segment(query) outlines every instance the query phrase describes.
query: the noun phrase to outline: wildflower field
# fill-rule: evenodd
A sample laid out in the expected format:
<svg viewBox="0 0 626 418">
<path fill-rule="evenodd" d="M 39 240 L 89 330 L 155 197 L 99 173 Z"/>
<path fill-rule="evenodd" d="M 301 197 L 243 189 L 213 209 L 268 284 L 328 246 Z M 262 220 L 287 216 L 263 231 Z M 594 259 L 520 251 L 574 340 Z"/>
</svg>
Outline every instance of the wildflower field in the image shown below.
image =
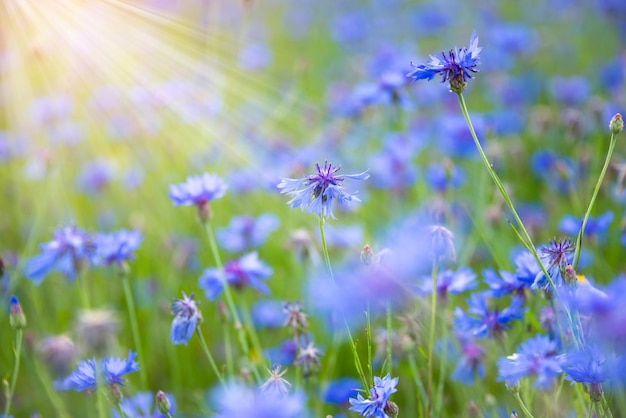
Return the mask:
<svg viewBox="0 0 626 418">
<path fill-rule="evenodd" d="M 316 418 L 337 417 L 626 417 L 626 146 L 621 113 L 626 112 L 626 3 L 622 0 L 435 1 L 381 0 L 4 0 L 0 10 L 0 417 L 177 417 Z"/>
</svg>

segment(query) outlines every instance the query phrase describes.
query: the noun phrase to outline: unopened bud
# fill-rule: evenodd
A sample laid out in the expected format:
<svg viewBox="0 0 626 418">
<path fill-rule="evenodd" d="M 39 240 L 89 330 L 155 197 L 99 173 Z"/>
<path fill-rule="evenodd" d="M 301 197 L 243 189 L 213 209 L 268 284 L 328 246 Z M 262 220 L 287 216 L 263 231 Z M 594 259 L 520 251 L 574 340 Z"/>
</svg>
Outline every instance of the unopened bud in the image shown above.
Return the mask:
<svg viewBox="0 0 626 418">
<path fill-rule="evenodd" d="M 116 406 L 120 405 L 123 399 L 123 394 L 120 388 L 117 384 L 112 384 L 110 385 L 109 386 L 109 390 L 110 400 L 112 404 Z"/>
<path fill-rule="evenodd" d="M 458 94 L 462 93 L 465 89 L 467 85 L 467 83 L 464 78 L 463 74 L 460 74 L 460 75 L 452 77 L 449 82 L 449 85 L 450 91 Z"/>
<path fill-rule="evenodd" d="M 10 300 L 10 309 L 9 318 L 10 324 L 13 329 L 17 330 L 25 328 L 27 321 L 21 306 L 16 296 L 12 296 Z"/>
<path fill-rule="evenodd" d="M 360 259 L 363 264 L 366 265 L 371 265 L 374 257 L 374 253 L 369 245 L 365 245 L 362 250 L 360 255 Z"/>
<path fill-rule="evenodd" d="M 210 207 L 208 202 L 202 202 L 204 203 L 200 203 L 197 207 L 198 212 L 198 216 L 200 220 L 203 224 L 205 224 L 209 221 L 211 216 L 211 212 Z"/>
<path fill-rule="evenodd" d="M 624 122 L 620 113 L 618 113 L 614 115 L 609 124 L 610 129 L 613 134 L 617 134 L 623 131 L 624 126 Z"/>
<path fill-rule="evenodd" d="M 568 264 L 565 268 L 563 276 L 564 280 L 569 286 L 574 287 L 577 285 L 577 276 L 576 272 L 571 264 Z"/>
<path fill-rule="evenodd" d="M 384 412 L 388 417 L 393 418 L 397 418 L 399 413 L 399 410 L 398 405 L 391 401 L 388 401 L 385 406 L 384 408 Z"/>
<path fill-rule="evenodd" d="M 446 260 L 453 261 L 456 259 L 456 254 L 453 240 L 454 236 L 450 230 L 441 225 L 433 225 L 428 228 L 431 235 L 431 250 L 434 257 L 437 261 L 442 261 Z"/>
<path fill-rule="evenodd" d="M 160 413 L 164 414 L 168 414 L 170 411 L 171 405 L 169 400 L 164 392 L 159 390 L 156 394 L 155 397 L 157 408 Z"/>
</svg>

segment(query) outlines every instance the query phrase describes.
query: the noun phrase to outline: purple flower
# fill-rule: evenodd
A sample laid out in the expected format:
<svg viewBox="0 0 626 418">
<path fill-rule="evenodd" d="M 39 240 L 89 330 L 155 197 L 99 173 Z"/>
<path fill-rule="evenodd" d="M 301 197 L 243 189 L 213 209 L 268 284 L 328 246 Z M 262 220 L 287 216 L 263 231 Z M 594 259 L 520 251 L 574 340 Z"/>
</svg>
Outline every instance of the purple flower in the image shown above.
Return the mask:
<svg viewBox="0 0 626 418">
<path fill-rule="evenodd" d="M 221 389 L 214 393 L 215 410 L 218 412 L 213 418 L 241 417 L 252 418 L 295 418 L 306 416 L 305 401 L 304 395 L 300 392 L 296 392 L 292 394 L 280 394 L 264 392 L 257 389 L 251 388 L 241 385 L 232 385 Z"/>
<path fill-rule="evenodd" d="M 608 211 L 597 217 L 589 217 L 589 218 L 585 227 L 585 236 L 598 236 L 603 234 L 606 232 L 614 217 L 613 212 Z M 559 223 L 559 231 L 571 236 L 577 236 L 582 224 L 582 220 L 571 215 L 565 215 Z"/>
<path fill-rule="evenodd" d="M 251 313 L 252 321 L 256 329 L 265 327 L 270 328 L 279 328 L 283 326 L 284 320 L 284 305 L 282 302 L 274 300 L 260 300 L 252 306 Z"/>
<path fill-rule="evenodd" d="M 476 275 L 469 267 L 463 267 L 456 270 L 458 271 L 448 270 L 441 271 L 437 276 L 436 283 L 436 289 L 438 296 L 444 298 L 449 294 L 458 294 L 468 290 L 474 289 L 477 285 L 476 279 Z M 431 293 L 432 289 L 432 278 L 429 276 L 423 278 L 420 290 L 425 293 Z"/>
<path fill-rule="evenodd" d="M 332 404 L 341 405 L 347 404 L 351 395 L 354 395 L 360 384 L 359 380 L 349 377 L 339 378 L 328 383 L 322 395 L 324 402 Z"/>
<path fill-rule="evenodd" d="M 463 92 L 468 80 L 473 78 L 472 73 L 477 73 L 478 60 L 482 47 L 478 47 L 478 39 L 473 32 L 468 48 L 456 48 L 446 53 L 442 53 L 440 58 L 436 56 L 430 55 L 430 62 L 424 65 L 417 66 L 413 65 L 415 69 L 406 75 L 416 80 L 431 80 L 437 75 L 442 75 L 442 82 L 448 81 L 451 90 L 458 93 Z"/>
<path fill-rule="evenodd" d="M 188 297 L 183 291 L 183 299 L 177 300 L 171 304 L 171 311 L 174 317 L 171 327 L 170 339 L 174 345 L 184 344 L 187 345 L 187 343 L 192 336 L 198 324 L 202 318 L 201 314 L 197 307 L 197 303 L 193 299 L 193 293 Z"/>
<path fill-rule="evenodd" d="M 96 254 L 98 258 L 104 265 L 114 264 L 120 265 L 124 262 L 129 261 L 134 259 L 134 252 L 139 246 L 143 238 L 141 232 L 136 230 L 130 231 L 123 229 L 110 234 L 99 234 L 95 237 L 96 249 Z"/>
<path fill-rule="evenodd" d="M 357 174 L 335 175 L 341 167 L 334 167 L 326 161 L 323 168 L 316 164 L 317 173 L 299 179 L 283 178 L 277 187 L 281 190 L 281 194 L 288 194 L 294 196 L 288 203 L 291 208 L 299 207 L 304 211 L 316 213 L 319 217 L 335 218 L 332 211 L 332 203 L 335 199 L 341 204 L 350 201 L 360 201 L 356 194 L 346 192 L 343 187 L 343 181 L 347 178 L 358 180 L 364 180 L 370 177 L 367 171 Z"/>
<path fill-rule="evenodd" d="M 74 226 L 67 226 L 54 232 L 52 241 L 39 245 L 42 253 L 27 260 L 23 274 L 37 286 L 51 270 L 56 270 L 64 274 L 68 279 L 73 280 L 84 265 L 94 261 L 94 244 L 91 236 Z"/>
<path fill-rule="evenodd" d="M 524 297 L 524 292 L 526 288 L 530 288 L 531 283 L 520 279 L 518 275 L 513 273 L 501 270 L 497 273 L 492 269 L 485 269 L 483 272 L 483 279 L 490 289 L 489 294 L 493 297 L 497 298 L 511 294 Z M 533 262 L 535 262 L 533 257 Z"/>
<path fill-rule="evenodd" d="M 546 267 L 547 272 L 555 286 L 560 287 L 563 283 L 562 275 L 568 265 L 572 262 L 575 245 L 570 238 L 564 238 L 562 239 L 554 239 L 546 246 L 539 249 L 539 254 L 542 262 Z M 536 277 L 532 286 L 533 289 L 553 290 L 549 282 L 541 270 Z"/>
<path fill-rule="evenodd" d="M 591 346 L 584 349 L 566 354 L 564 361 L 563 370 L 566 374 L 565 379 L 571 381 L 572 385 L 576 382 L 588 384 L 588 393 L 593 401 L 599 401 L 603 394 L 602 383 L 606 381 L 611 377 L 614 372 L 617 377 L 624 379 L 619 372 L 621 368 L 617 368 L 619 361 L 614 355 L 602 352 L 599 348 Z"/>
<path fill-rule="evenodd" d="M 473 382 L 476 375 L 481 378 L 484 378 L 485 369 L 483 361 L 485 356 L 485 349 L 479 345 L 472 339 L 467 339 L 460 337 L 461 352 L 459 360 L 456 367 L 451 376 L 455 380 L 468 384 Z"/>
<path fill-rule="evenodd" d="M 120 404 L 120 408 L 126 417 L 139 418 L 164 418 L 167 416 L 159 412 L 155 400 L 155 396 L 150 392 L 140 392 L 130 398 L 123 398 Z M 166 395 L 170 405 L 170 414 L 174 414 L 175 412 L 174 400 L 173 395 Z M 114 418 L 121 418 L 117 410 L 113 409 L 111 412 Z"/>
<path fill-rule="evenodd" d="M 129 351 L 127 359 L 105 357 L 99 363 L 99 369 L 102 377 L 102 381 L 108 386 L 124 386 L 125 382 L 124 375 L 139 370 L 138 364 L 135 360 L 137 354 Z M 67 377 L 61 381 L 54 382 L 54 385 L 57 390 L 67 390 L 82 391 L 86 390 L 91 392 L 97 389 L 96 368 L 96 359 L 91 359 L 80 362 L 76 369 Z"/>
<path fill-rule="evenodd" d="M 468 302 L 468 314 L 464 313 L 461 308 L 457 307 L 455 311 L 455 319 L 454 324 L 457 331 L 464 335 L 468 335 L 482 338 L 487 336 L 492 337 L 501 335 L 506 329 L 510 328 L 510 323 L 514 320 L 521 319 L 525 309 L 522 307 L 523 299 L 518 297 L 513 297 L 510 306 L 501 311 L 497 309 L 489 310 L 487 306 L 486 294 L 482 293 L 480 294 L 472 294 Z"/>
<path fill-rule="evenodd" d="M 217 230 L 217 237 L 221 247 L 232 252 L 240 252 L 253 249 L 263 244 L 266 240 L 269 234 L 278 228 L 280 222 L 276 216 L 268 213 L 255 218 L 247 216 L 238 216 L 232 218 L 227 228 L 222 228 Z"/>
<path fill-rule="evenodd" d="M 110 161 L 102 159 L 98 159 L 85 165 L 79 175 L 77 181 L 81 190 L 87 194 L 96 194 L 100 193 L 112 182 L 115 172 L 115 168 Z"/>
<path fill-rule="evenodd" d="M 200 206 L 204 205 L 213 200 L 223 197 L 226 191 L 227 187 L 222 179 L 215 174 L 205 173 L 201 175 L 187 177 L 186 182 L 176 185 L 171 185 L 169 195 L 175 206 L 188 206 L 193 205 Z"/>
<path fill-rule="evenodd" d="M 541 268 L 538 263 L 534 257 L 530 252 L 525 250 L 517 255 L 514 259 L 514 263 L 516 266 L 516 275 L 517 281 L 525 283 L 528 288 L 533 284 L 536 277 L 541 271 Z"/>
<path fill-rule="evenodd" d="M 534 386 L 546 390 L 551 386 L 553 379 L 557 378 L 562 372 L 563 357 L 558 355 L 557 347 L 557 343 L 546 336 L 539 335 L 526 341 L 519 346 L 516 353 L 506 358 L 501 358 L 498 363 L 499 373 L 498 381 L 505 381 L 507 385 L 515 385 L 521 378 L 533 376 L 538 376 Z"/>
<path fill-rule="evenodd" d="M 204 290 L 206 295 L 209 300 L 214 300 L 223 290 L 222 274 L 229 285 L 239 289 L 249 286 L 254 288 L 263 293 L 268 293 L 269 289 L 264 282 L 272 275 L 273 271 L 269 266 L 260 261 L 256 252 L 252 252 L 245 255 L 238 259 L 227 262 L 222 271 L 212 268 L 205 270 L 199 280 L 199 284 Z"/>
<path fill-rule="evenodd" d="M 388 416 L 385 411 L 391 395 L 397 391 L 396 386 L 398 382 L 398 377 L 392 379 L 389 374 L 382 378 L 374 377 L 374 385 L 370 390 L 370 398 L 365 400 L 359 392 L 356 399 L 351 397 L 349 401 L 351 405 L 350 410 L 356 412 L 365 417 L 387 418 Z"/>
</svg>

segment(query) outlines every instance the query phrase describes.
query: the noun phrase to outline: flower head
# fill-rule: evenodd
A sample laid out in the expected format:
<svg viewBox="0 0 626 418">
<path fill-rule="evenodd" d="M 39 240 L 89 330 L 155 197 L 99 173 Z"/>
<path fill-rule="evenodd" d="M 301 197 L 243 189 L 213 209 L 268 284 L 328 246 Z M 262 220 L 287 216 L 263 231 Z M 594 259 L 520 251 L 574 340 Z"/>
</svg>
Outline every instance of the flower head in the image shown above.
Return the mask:
<svg viewBox="0 0 626 418">
<path fill-rule="evenodd" d="M 226 191 L 227 187 L 222 179 L 215 174 L 205 173 L 201 175 L 187 177 L 186 182 L 176 185 L 171 185 L 169 195 L 175 206 L 187 206 L 194 205 L 199 206 L 207 203 L 213 200 L 223 197 Z"/>
<path fill-rule="evenodd" d="M 510 328 L 510 322 L 516 319 L 521 319 L 524 311 L 522 305 L 524 300 L 519 297 L 513 297 L 510 306 L 501 311 L 497 309 L 492 310 L 488 309 L 487 305 L 486 294 L 472 294 L 468 302 L 468 311 L 471 315 L 464 313 L 458 306 L 455 311 L 455 319 L 454 323 L 457 331 L 463 334 L 482 338 L 486 336 L 492 337 L 501 335 L 506 329 Z"/>
<path fill-rule="evenodd" d="M 192 336 L 198 324 L 202 318 L 201 314 L 197 307 L 197 303 L 193 299 L 193 293 L 188 297 L 183 291 L 183 299 L 177 300 L 171 304 L 171 313 L 175 316 L 172 323 L 171 328 L 170 338 L 173 344 L 186 344 Z"/>
<path fill-rule="evenodd" d="M 277 187 L 280 189 L 282 194 L 288 194 L 294 197 L 287 203 L 293 208 L 299 207 L 303 210 L 316 213 L 319 217 L 335 218 L 332 211 L 332 203 L 335 199 L 341 204 L 350 201 L 360 201 L 356 194 L 346 192 L 343 187 L 343 181 L 347 178 L 358 180 L 364 180 L 370 177 L 367 171 L 357 174 L 336 175 L 341 167 L 334 167 L 326 161 L 323 168 L 316 164 L 317 173 L 299 179 L 283 178 Z"/>
<path fill-rule="evenodd" d="M 221 247 L 232 252 L 239 252 L 249 250 L 257 247 L 264 243 L 271 232 L 278 228 L 279 224 L 278 218 L 272 214 L 266 213 L 257 218 L 253 218 L 249 216 L 239 216 L 232 218 L 227 228 L 217 229 L 217 237 Z"/>
<path fill-rule="evenodd" d="M 478 44 L 478 38 L 473 32 L 468 48 L 457 48 L 451 49 L 448 53 L 442 52 L 441 57 L 430 55 L 430 61 L 426 64 L 416 66 L 411 64 L 416 68 L 406 75 L 416 80 L 431 80 L 437 75 L 442 75 L 442 82 L 448 81 L 450 90 L 456 93 L 460 93 L 465 89 L 468 80 L 473 78 L 472 73 L 477 73 L 478 57 L 482 49 Z"/>
<path fill-rule="evenodd" d="M 564 239 L 555 239 L 550 242 L 548 246 L 543 247 L 539 249 L 540 258 L 546 267 L 546 269 L 556 287 L 560 286 L 563 282 L 563 275 L 567 266 L 571 263 L 575 249 L 575 245 L 569 237 Z M 536 289 L 551 290 L 549 282 L 541 270 L 536 277 L 532 287 Z"/>
<path fill-rule="evenodd" d="M 501 358 L 498 363 L 499 371 L 499 380 L 505 381 L 507 385 L 515 385 L 521 378 L 533 375 L 538 376 L 534 386 L 548 390 L 553 380 L 561 374 L 562 370 L 563 358 L 558 355 L 557 347 L 557 343 L 546 336 L 538 335 L 520 345 L 516 353 L 506 358 Z"/>
<path fill-rule="evenodd" d="M 134 259 L 134 252 L 139 246 L 143 238 L 141 232 L 136 230 L 130 231 L 123 229 L 110 234 L 98 234 L 95 239 L 97 249 L 96 253 L 101 262 L 108 265 L 114 263 L 120 265 L 124 262 Z"/>
<path fill-rule="evenodd" d="M 9 316 L 10 324 L 13 329 L 23 329 L 26 325 L 26 317 L 21 306 L 17 297 L 13 295 L 10 299 Z"/>
<path fill-rule="evenodd" d="M 365 417 L 388 418 L 387 411 L 390 396 L 397 391 L 396 386 L 398 382 L 398 377 L 392 379 L 389 374 L 382 378 L 374 377 L 374 385 L 370 390 L 370 398 L 366 399 L 359 393 L 356 398 L 350 398 L 349 401 L 351 405 L 350 410 L 356 412 Z"/>
<path fill-rule="evenodd" d="M 105 358 L 99 361 L 98 369 L 101 374 L 102 382 L 108 386 L 125 386 L 125 380 L 123 375 L 140 370 L 138 364 L 135 360 L 137 354 L 129 351 L 127 359 L 105 357 Z M 54 383 L 56 390 L 93 391 L 97 389 L 98 380 L 96 377 L 96 359 L 89 359 L 79 363 L 76 369 L 66 378 Z"/>
<path fill-rule="evenodd" d="M 252 287 L 263 293 L 268 293 L 269 289 L 264 282 L 273 274 L 273 270 L 259 259 L 257 252 L 251 252 L 238 259 L 227 262 L 224 266 L 223 271 L 213 268 L 205 270 L 199 280 L 199 284 L 204 290 L 208 299 L 213 301 L 223 290 L 222 273 L 229 285 L 238 289 L 242 289 L 248 286 Z"/>
<path fill-rule="evenodd" d="M 271 370 L 267 369 L 268 373 L 270 373 L 270 377 L 260 387 L 260 391 L 275 394 L 286 394 L 289 392 L 291 385 L 287 380 L 282 377 L 287 371 L 287 369 L 281 371 L 281 367 L 280 364 L 275 364 Z"/>
</svg>

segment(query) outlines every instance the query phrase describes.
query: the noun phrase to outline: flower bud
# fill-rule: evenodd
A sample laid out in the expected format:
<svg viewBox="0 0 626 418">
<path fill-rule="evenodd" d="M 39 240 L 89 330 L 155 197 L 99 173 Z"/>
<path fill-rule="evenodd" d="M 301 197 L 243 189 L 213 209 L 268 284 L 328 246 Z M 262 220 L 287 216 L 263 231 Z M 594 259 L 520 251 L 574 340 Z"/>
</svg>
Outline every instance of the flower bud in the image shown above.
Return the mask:
<svg viewBox="0 0 626 418">
<path fill-rule="evenodd" d="M 609 124 L 610 129 L 613 134 L 617 134 L 623 131 L 624 126 L 624 122 L 622 118 L 621 114 L 618 113 L 614 115 Z"/>
<path fill-rule="evenodd" d="M 393 418 L 397 418 L 399 413 L 399 410 L 398 405 L 391 401 L 388 401 L 385 406 L 384 408 L 384 412 L 388 417 Z"/>
<path fill-rule="evenodd" d="M 363 264 L 366 265 L 371 265 L 374 257 L 374 254 L 370 246 L 371 245 L 365 245 L 362 250 L 360 255 L 360 259 Z"/>
<path fill-rule="evenodd" d="M 10 311 L 9 316 L 10 324 L 13 329 L 17 330 L 25 328 L 27 322 L 21 306 L 16 296 L 12 296 L 10 300 Z"/>
<path fill-rule="evenodd" d="M 166 395 L 163 391 L 159 390 L 156 394 L 155 398 L 158 411 L 163 414 L 169 414 L 171 406 L 170 402 Z"/>
</svg>

